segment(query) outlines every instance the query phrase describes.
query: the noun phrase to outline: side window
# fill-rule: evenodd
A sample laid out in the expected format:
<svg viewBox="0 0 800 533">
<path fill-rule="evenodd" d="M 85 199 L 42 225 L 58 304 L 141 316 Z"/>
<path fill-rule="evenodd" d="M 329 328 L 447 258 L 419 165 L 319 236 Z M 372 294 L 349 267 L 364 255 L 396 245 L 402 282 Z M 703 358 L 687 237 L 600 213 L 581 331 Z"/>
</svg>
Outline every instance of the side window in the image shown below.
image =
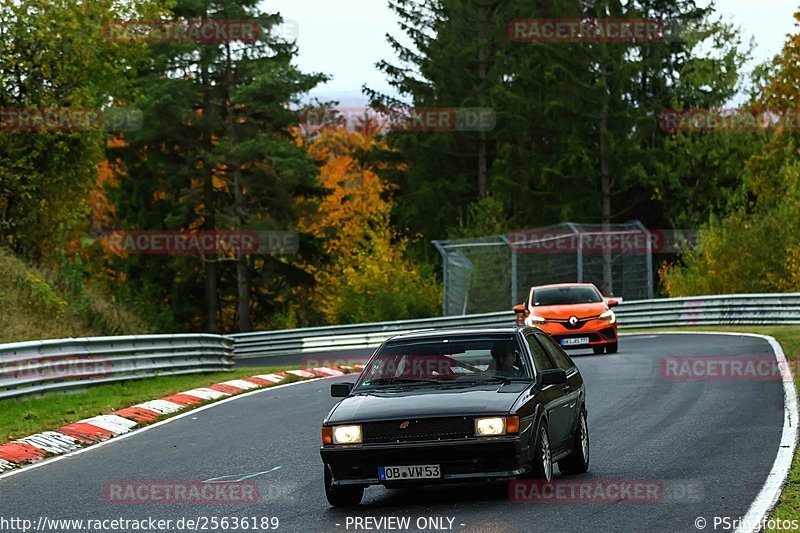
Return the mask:
<svg viewBox="0 0 800 533">
<path fill-rule="evenodd" d="M 537 335 L 548 354 L 556 364 L 558 368 L 562 369 L 566 371 L 570 370 L 574 365 L 570 359 L 564 355 L 560 348 L 556 345 L 552 339 L 543 335 Z"/>
<path fill-rule="evenodd" d="M 552 362 L 545 352 L 543 348 L 533 335 L 525 335 L 525 339 L 529 346 L 532 354 L 537 371 L 551 369 L 555 368 Z"/>
</svg>

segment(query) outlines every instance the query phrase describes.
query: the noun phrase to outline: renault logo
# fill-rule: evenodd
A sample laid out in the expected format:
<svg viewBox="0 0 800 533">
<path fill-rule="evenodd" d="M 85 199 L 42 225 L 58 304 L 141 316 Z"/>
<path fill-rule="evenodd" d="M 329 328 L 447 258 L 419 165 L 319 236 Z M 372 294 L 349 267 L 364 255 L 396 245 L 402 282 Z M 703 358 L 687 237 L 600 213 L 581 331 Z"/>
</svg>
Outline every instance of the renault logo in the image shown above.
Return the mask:
<svg viewBox="0 0 800 533">
<path fill-rule="evenodd" d="M 405 421 L 399 425 L 400 429 L 406 429 L 409 427 L 410 423 L 410 421 Z"/>
<path fill-rule="evenodd" d="M 568 320 L 568 321 L 571 326 L 575 326 L 578 322 L 578 318 L 574 316 L 571 316 Z"/>
</svg>

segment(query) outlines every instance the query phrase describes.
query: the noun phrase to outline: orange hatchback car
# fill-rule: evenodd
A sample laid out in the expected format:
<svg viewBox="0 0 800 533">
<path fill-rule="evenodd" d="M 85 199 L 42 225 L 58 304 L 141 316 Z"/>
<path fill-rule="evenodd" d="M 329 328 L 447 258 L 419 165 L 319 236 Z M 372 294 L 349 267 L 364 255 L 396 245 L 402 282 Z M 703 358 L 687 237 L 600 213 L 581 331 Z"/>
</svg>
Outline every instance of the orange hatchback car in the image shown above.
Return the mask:
<svg viewBox="0 0 800 533">
<path fill-rule="evenodd" d="M 517 314 L 517 323 L 538 327 L 548 333 L 564 348 L 592 348 L 596 355 L 605 352 L 610 354 L 618 351 L 617 325 L 615 313 L 610 309 L 619 303 L 612 298 L 606 302 L 597 287 L 590 283 L 569 283 L 532 287 L 527 303 L 517 306 L 513 309 Z"/>
</svg>

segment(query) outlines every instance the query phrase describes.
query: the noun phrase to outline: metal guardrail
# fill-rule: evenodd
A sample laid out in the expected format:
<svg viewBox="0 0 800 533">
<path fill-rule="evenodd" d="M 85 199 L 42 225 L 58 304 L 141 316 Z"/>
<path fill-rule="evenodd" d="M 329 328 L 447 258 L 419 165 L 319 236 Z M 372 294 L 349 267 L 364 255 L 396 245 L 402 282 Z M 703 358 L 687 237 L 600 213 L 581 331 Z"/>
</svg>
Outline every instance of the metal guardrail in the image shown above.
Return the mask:
<svg viewBox="0 0 800 533">
<path fill-rule="evenodd" d="M 783 325 L 800 324 L 800 293 L 786 294 L 748 294 L 627 301 L 615 308 L 620 329 L 698 325 Z M 452 327 L 485 327 L 514 325 L 516 315 L 509 311 L 494 313 L 351 325 L 233 334 L 237 359 L 294 353 L 373 348 L 392 336 L 405 332 Z"/>
<path fill-rule="evenodd" d="M 235 339 L 235 350 L 238 358 L 242 358 L 302 352 L 313 352 L 334 349 L 361 349 L 377 346 L 385 340 L 395 335 L 410 331 L 455 327 L 484 327 L 513 325 L 515 318 L 512 312 L 484 314 L 361 324 L 246 333 L 230 335 Z"/>
<path fill-rule="evenodd" d="M 617 308 L 620 328 L 641 328 L 696 325 L 800 325 L 800 292 L 789 294 L 751 294 L 712 296 L 705 296 L 625 302 Z"/>
<path fill-rule="evenodd" d="M 0 399 L 23 395 L 147 377 L 232 370 L 237 359 L 287 354 L 374 348 L 390 337 L 406 332 L 440 328 L 509 326 L 515 323 L 514 313 L 508 311 L 487 314 L 260 332 L 224 336 L 204 334 L 129 336 L 63 339 L 15 343 L 0 345 Z M 800 293 L 787 294 L 752 294 L 627 301 L 615 308 L 621 329 L 701 325 L 800 325 Z"/>
<path fill-rule="evenodd" d="M 233 338 L 216 335 L 202 334 L 121 336 L 64 339 L 24 342 L 0 345 L 0 399 L 23 395 L 147 377 L 233 370 L 235 363 Z"/>
</svg>

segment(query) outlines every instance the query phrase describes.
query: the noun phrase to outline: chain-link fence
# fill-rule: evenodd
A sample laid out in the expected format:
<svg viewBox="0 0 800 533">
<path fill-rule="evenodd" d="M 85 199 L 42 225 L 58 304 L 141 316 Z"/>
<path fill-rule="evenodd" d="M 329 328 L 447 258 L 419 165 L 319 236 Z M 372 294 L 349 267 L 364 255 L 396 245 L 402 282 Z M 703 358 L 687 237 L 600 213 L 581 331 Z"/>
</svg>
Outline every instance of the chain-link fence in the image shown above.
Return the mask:
<svg viewBox="0 0 800 533">
<path fill-rule="evenodd" d="M 517 231 L 504 235 L 434 242 L 443 259 L 443 316 L 501 311 L 524 302 L 532 286 L 551 283 L 574 282 L 591 282 L 596 284 L 606 296 L 615 296 L 625 299 L 644 299 L 653 297 L 653 236 L 638 220 L 621 224 L 605 225 L 565 223 L 538 229 Z"/>
</svg>

